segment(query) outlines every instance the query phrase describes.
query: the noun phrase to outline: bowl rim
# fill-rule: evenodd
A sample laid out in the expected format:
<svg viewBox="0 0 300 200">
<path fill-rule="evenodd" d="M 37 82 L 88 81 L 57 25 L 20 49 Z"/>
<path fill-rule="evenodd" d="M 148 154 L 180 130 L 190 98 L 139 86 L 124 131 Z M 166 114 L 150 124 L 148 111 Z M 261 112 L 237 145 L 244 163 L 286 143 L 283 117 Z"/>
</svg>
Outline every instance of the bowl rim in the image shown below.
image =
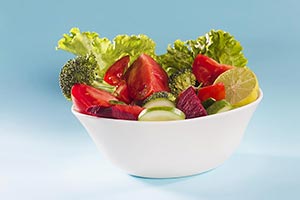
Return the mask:
<svg viewBox="0 0 300 200">
<path fill-rule="evenodd" d="M 207 120 L 211 118 L 221 117 L 225 115 L 227 115 L 231 113 L 238 112 L 244 109 L 248 109 L 247 108 L 260 103 L 264 95 L 263 96 L 263 92 L 261 88 L 259 88 L 259 94 L 258 98 L 254 101 L 246 105 L 221 113 L 204 116 L 195 118 L 181 120 L 165 121 L 147 121 L 129 120 L 117 119 L 107 118 L 103 118 L 86 114 L 82 113 L 79 112 L 74 109 L 74 105 L 72 105 L 71 110 L 72 113 L 76 116 L 81 116 L 86 118 L 97 119 L 95 120 L 113 121 L 123 123 L 140 123 L 138 124 L 145 123 L 149 124 L 154 123 L 170 124 L 173 123 L 183 123 L 188 121 L 203 120 Z"/>
</svg>

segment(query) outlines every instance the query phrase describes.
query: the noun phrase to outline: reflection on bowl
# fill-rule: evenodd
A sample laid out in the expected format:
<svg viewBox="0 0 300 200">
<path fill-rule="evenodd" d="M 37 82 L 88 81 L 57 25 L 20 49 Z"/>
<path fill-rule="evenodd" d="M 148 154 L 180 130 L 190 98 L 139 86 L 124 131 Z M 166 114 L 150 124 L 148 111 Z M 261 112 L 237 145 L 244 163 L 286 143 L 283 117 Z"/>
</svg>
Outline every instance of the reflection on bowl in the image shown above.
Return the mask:
<svg viewBox="0 0 300 200">
<path fill-rule="evenodd" d="M 204 172 L 217 167 L 230 157 L 240 143 L 249 122 L 253 114 L 263 97 L 263 93 L 260 89 L 260 94 L 258 99 L 250 104 L 227 112 L 192 119 L 176 121 L 150 122 L 146 122 L 100 118 L 79 113 L 72 108 L 73 113 L 86 129 L 101 152 L 116 166 L 124 170 L 129 174 L 142 177 L 161 178 L 188 176 Z"/>
</svg>

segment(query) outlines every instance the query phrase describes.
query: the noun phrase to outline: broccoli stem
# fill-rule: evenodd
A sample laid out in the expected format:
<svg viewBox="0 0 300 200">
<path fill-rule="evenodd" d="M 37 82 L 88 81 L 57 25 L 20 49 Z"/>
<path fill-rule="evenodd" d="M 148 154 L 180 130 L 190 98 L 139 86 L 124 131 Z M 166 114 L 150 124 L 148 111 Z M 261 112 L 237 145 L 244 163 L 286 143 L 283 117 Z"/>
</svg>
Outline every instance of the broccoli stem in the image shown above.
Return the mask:
<svg viewBox="0 0 300 200">
<path fill-rule="evenodd" d="M 108 84 L 103 81 L 104 82 L 94 81 L 92 85 L 96 88 L 104 90 L 108 92 L 113 93 L 116 89 L 116 87 Z"/>
</svg>

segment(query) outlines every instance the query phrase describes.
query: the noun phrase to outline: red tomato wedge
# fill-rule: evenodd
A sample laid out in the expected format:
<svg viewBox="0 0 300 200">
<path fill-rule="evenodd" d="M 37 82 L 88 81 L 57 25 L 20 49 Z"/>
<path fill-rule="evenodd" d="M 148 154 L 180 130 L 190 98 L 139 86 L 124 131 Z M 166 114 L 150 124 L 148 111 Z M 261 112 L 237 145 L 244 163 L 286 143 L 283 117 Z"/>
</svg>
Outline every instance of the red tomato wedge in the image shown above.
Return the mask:
<svg viewBox="0 0 300 200">
<path fill-rule="evenodd" d="M 95 105 L 100 106 L 106 107 L 110 106 L 110 105 L 109 101 L 113 100 L 118 101 L 118 99 L 114 96 L 106 91 L 98 89 L 95 88 L 84 84 L 74 84 L 71 90 L 71 95 L 75 110 L 82 113 L 87 113 L 87 108 L 88 108 Z"/>
<path fill-rule="evenodd" d="M 203 87 L 198 90 L 198 97 L 201 101 L 202 102 L 208 99 L 209 98 L 213 98 L 217 101 L 224 99 L 225 99 L 225 87 L 223 83 L 219 83 L 212 85 Z"/>
<path fill-rule="evenodd" d="M 109 67 L 104 76 L 104 81 L 111 85 L 115 86 L 123 79 L 123 75 L 125 71 L 128 67 L 129 61 L 130 61 L 130 57 L 128 56 L 129 55 L 125 56 L 116 61 L 111 67 Z"/>
<path fill-rule="evenodd" d="M 128 104 L 130 104 L 132 102 L 132 98 L 129 95 L 128 88 L 126 82 L 123 80 L 121 81 L 117 84 L 116 89 L 114 93 L 114 94 L 119 100 L 124 102 Z"/>
<path fill-rule="evenodd" d="M 217 63 L 216 61 L 208 57 L 201 54 L 197 55 L 194 61 L 192 66 L 192 70 L 198 82 L 202 83 L 204 87 L 205 86 L 212 85 L 215 80 L 219 75 L 228 70 L 233 68 L 233 66 L 226 65 Z"/>
<path fill-rule="evenodd" d="M 168 76 L 166 72 L 162 68 L 153 58 L 145 54 L 141 54 L 132 64 L 128 69 L 125 74 L 125 80 L 126 80 L 130 97 L 136 100 L 143 100 L 155 92 L 164 91 L 169 91 L 168 82 Z"/>
</svg>

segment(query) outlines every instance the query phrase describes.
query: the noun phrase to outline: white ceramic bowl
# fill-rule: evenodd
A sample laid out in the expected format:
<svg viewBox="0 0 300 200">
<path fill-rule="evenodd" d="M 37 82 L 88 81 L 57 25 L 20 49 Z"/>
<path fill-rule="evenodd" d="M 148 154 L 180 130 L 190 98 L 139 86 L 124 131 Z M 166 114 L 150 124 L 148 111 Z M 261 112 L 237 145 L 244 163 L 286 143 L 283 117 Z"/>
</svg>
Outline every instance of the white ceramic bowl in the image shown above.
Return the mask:
<svg viewBox="0 0 300 200">
<path fill-rule="evenodd" d="M 257 106 L 263 98 L 263 93 L 260 89 L 260 94 L 258 99 L 250 104 L 233 110 L 218 114 L 197 118 L 179 121 L 147 122 L 99 118 L 79 113 L 72 109 L 73 114 L 78 118 L 100 150 L 114 165 L 124 170 L 129 174 L 143 177 L 160 178 L 187 176 L 204 172 L 217 167 L 230 157 L 240 143 L 249 122 Z"/>
</svg>

